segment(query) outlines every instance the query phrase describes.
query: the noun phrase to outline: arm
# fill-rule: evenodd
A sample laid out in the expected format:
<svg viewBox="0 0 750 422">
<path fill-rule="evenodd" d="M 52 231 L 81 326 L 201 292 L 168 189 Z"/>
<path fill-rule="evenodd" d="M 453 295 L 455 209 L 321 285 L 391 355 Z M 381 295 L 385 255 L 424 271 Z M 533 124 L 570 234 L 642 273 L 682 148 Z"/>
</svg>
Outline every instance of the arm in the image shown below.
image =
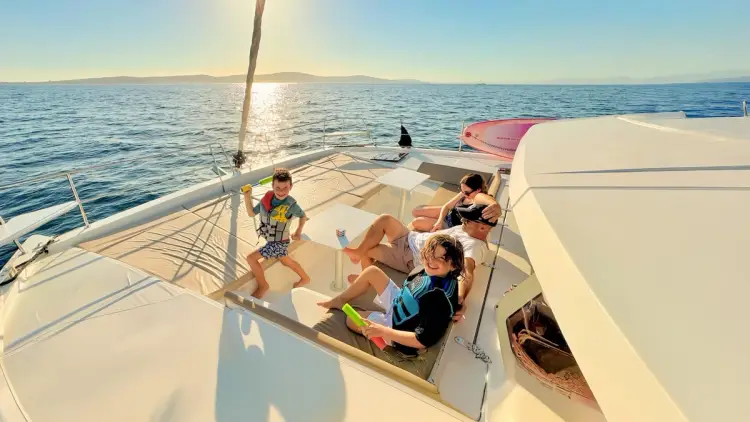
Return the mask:
<svg viewBox="0 0 750 422">
<path fill-rule="evenodd" d="M 402 345 L 419 349 L 427 348 L 418 340 L 417 341 L 416 333 L 402 330 L 397 330 L 366 320 L 365 321 L 366 326 L 362 328 L 362 333 L 368 338 L 377 337 L 381 337 L 386 341 L 398 343 Z"/>
<path fill-rule="evenodd" d="M 458 298 L 458 302 L 461 306 L 454 316 L 454 321 L 458 321 L 463 320 L 467 304 L 465 300 L 468 296 L 472 287 L 477 268 L 477 262 L 482 263 L 487 252 L 486 244 L 478 242 L 469 242 L 464 245 L 464 275 L 459 281 Z"/>
<path fill-rule="evenodd" d="M 301 237 L 302 232 L 305 224 L 308 219 L 309 218 L 305 215 L 304 215 L 300 217 L 298 227 L 292 236 L 293 240 L 299 240 Z"/>
<path fill-rule="evenodd" d="M 300 206 L 296 203 L 292 205 L 291 211 L 291 215 L 299 218 L 298 226 L 296 230 L 292 235 L 292 240 L 300 240 L 303 228 L 308 218 Z"/>
<path fill-rule="evenodd" d="M 485 218 L 491 221 L 495 221 L 501 216 L 502 210 L 500 206 L 497 202 L 495 198 L 487 194 L 481 193 L 476 195 L 474 199 L 474 204 L 483 204 L 488 206 L 483 210 L 482 215 Z"/>
<path fill-rule="evenodd" d="M 438 222 L 442 222 L 446 217 L 450 211 L 458 202 L 463 197 L 463 193 L 459 193 L 445 204 L 442 207 L 438 218 Z"/>
<path fill-rule="evenodd" d="M 450 324 L 452 309 L 450 302 L 443 292 L 433 291 L 424 295 L 420 300 L 419 323 L 414 332 L 398 330 L 367 321 L 363 333 L 369 337 L 379 336 L 389 341 L 413 348 L 422 349 L 435 345 L 444 335 Z"/>
<path fill-rule="evenodd" d="M 385 327 L 386 329 L 386 335 L 384 336 L 384 340 L 393 342 L 401 344 L 405 346 L 412 347 L 418 349 L 423 349 L 426 347 L 418 341 L 414 332 L 403 331 Z"/>
<path fill-rule="evenodd" d="M 458 202 L 458 201 L 462 199 L 463 195 L 462 193 L 459 193 L 449 201 L 442 206 L 438 217 L 431 231 L 436 231 L 441 229 L 443 222 L 450 211 Z"/>
<path fill-rule="evenodd" d="M 470 258 L 464 258 L 465 273 L 464 277 L 460 280 L 459 285 L 459 303 L 462 304 L 469 293 L 471 289 L 473 282 L 474 276 L 474 272 L 476 267 L 474 259 Z"/>
<path fill-rule="evenodd" d="M 253 209 L 254 205 L 253 204 L 253 199 L 251 195 L 252 193 L 252 188 L 251 186 L 248 190 L 243 193 L 245 202 L 246 210 L 249 217 L 254 217 L 255 213 Z"/>
</svg>

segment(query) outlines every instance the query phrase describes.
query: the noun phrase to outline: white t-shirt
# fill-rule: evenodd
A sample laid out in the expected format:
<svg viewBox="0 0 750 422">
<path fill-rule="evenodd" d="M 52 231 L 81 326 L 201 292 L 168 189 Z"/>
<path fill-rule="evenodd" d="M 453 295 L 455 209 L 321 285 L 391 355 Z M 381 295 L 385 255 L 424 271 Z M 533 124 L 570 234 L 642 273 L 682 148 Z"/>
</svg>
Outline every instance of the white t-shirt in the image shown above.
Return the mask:
<svg viewBox="0 0 750 422">
<path fill-rule="evenodd" d="M 426 243 L 429 237 L 435 234 L 447 234 L 451 236 L 462 244 L 465 258 L 472 258 L 477 265 L 482 264 L 489 251 L 486 242 L 469 236 L 464 230 L 462 226 L 456 226 L 451 228 L 437 231 L 433 233 L 429 232 L 423 233 L 411 231 L 408 236 L 409 247 L 414 255 L 414 264 L 421 263 L 420 252 Z"/>
</svg>

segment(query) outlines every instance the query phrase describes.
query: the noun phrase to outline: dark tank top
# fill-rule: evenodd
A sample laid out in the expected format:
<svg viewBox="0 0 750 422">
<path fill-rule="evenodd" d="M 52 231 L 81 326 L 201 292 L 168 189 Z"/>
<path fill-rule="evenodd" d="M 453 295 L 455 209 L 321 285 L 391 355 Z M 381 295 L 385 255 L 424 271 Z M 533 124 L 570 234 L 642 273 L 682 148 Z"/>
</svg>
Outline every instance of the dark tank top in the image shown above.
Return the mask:
<svg viewBox="0 0 750 422">
<path fill-rule="evenodd" d="M 448 228 L 457 226 L 461 225 L 461 219 L 460 215 L 457 210 L 457 207 L 464 206 L 466 198 L 464 197 L 454 206 L 446 216 L 445 221 L 448 226 Z"/>
</svg>

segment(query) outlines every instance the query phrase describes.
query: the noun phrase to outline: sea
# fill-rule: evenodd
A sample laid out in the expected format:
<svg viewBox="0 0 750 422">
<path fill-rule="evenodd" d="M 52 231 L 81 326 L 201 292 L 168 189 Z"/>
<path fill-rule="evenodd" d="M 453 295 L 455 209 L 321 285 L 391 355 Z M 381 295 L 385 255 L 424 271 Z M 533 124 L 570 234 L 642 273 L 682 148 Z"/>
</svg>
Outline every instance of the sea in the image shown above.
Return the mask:
<svg viewBox="0 0 750 422">
<path fill-rule="evenodd" d="M 30 181 L 44 175 L 71 171 L 81 200 L 93 200 L 83 205 L 91 222 L 216 176 L 210 169 L 216 164 L 228 167 L 225 154 L 236 152 L 245 84 L 167 85 L 92 85 L 0 84 L 0 216 L 4 219 L 74 199 L 65 175 L 48 180 Z M 741 116 L 741 100 L 750 99 L 750 83 L 726 83 L 614 86 L 386 84 L 263 84 L 253 86 L 246 147 L 251 164 L 269 163 L 284 156 L 320 147 L 323 143 L 322 133 L 371 129 L 373 143 L 395 146 L 402 123 L 412 136 L 415 146 L 457 150 L 457 139 L 462 123 L 513 117 L 549 117 L 564 118 L 616 114 L 683 111 L 690 117 Z M 80 213 L 75 210 L 41 227 L 36 233 L 57 235 L 82 225 Z M 338 144 L 359 144 L 371 142 L 367 136 L 349 136 L 325 141 Z M 0 246 L 0 267 L 5 263 L 15 249 L 13 245 Z"/>
</svg>

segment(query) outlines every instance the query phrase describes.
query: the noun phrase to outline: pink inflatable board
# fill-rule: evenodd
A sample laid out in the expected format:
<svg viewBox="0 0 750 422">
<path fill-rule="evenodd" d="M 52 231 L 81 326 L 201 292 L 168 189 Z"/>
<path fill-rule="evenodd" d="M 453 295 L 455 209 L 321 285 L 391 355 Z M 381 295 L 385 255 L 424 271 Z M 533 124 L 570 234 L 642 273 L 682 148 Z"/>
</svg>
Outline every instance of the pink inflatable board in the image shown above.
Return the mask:
<svg viewBox="0 0 750 422">
<path fill-rule="evenodd" d="M 521 139 L 525 134 L 533 125 L 555 119 L 551 118 L 531 118 L 527 119 L 519 118 L 515 119 L 494 120 L 475 123 L 467 126 L 459 137 L 463 142 L 472 147 L 485 152 L 505 158 L 512 159 L 519 144 Z"/>
</svg>

